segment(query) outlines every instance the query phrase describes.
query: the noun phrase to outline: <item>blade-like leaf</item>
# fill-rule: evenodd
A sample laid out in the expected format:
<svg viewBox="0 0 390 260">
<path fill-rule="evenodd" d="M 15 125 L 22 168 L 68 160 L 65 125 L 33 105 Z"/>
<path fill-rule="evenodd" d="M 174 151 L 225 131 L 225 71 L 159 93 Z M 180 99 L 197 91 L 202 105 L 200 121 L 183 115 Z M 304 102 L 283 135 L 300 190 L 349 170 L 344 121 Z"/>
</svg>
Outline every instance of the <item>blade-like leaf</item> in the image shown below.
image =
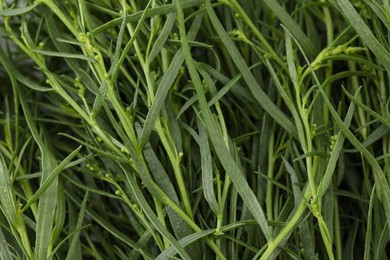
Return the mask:
<svg viewBox="0 0 390 260">
<path fill-rule="evenodd" d="M 33 4 L 29 6 L 16 8 L 10 9 L 6 9 L 0 10 L 0 16 L 16 16 L 28 13 L 29 12 L 39 5 L 40 3 L 41 2 L 37 1 Z"/>
<path fill-rule="evenodd" d="M 337 0 L 338 4 L 351 25 L 359 35 L 363 41 L 368 47 L 372 51 L 389 73 L 390 71 L 390 53 L 383 47 L 367 25 L 365 23 L 353 6 L 349 0 Z"/>
<path fill-rule="evenodd" d="M 34 52 L 42 54 L 48 56 L 66 58 L 75 59 L 79 59 L 88 61 L 93 63 L 98 62 L 93 58 L 89 57 L 85 55 L 80 54 L 66 53 L 43 50 L 38 50 L 37 48 Z"/>
<path fill-rule="evenodd" d="M 82 147 L 83 146 L 79 146 L 79 147 L 66 157 L 59 165 L 54 168 L 48 177 L 42 183 L 39 188 L 35 193 L 29 200 L 24 207 L 23 206 L 22 212 L 29 208 L 32 204 L 38 200 L 41 196 L 50 186 L 58 177 L 61 172 L 69 165 L 71 161 L 79 152 Z"/>
</svg>

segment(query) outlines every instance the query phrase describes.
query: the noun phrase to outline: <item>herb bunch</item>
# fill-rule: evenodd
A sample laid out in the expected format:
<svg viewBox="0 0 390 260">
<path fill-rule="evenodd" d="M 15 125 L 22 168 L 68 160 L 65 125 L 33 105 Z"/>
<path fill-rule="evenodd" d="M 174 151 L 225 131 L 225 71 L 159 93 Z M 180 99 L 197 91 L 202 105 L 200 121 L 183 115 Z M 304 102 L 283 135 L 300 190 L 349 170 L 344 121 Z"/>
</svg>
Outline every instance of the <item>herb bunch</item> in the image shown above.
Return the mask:
<svg viewBox="0 0 390 260">
<path fill-rule="evenodd" d="M 390 70 L 388 2 L 336 0 L 331 1 L 151 0 L 56 1 L 52 0 L 22 1 L 0 1 L 0 259 L 165 259 L 172 258 L 195 259 L 350 259 L 363 255 L 365 259 L 384 259 L 388 250 L 390 214 L 389 74 Z"/>
</svg>

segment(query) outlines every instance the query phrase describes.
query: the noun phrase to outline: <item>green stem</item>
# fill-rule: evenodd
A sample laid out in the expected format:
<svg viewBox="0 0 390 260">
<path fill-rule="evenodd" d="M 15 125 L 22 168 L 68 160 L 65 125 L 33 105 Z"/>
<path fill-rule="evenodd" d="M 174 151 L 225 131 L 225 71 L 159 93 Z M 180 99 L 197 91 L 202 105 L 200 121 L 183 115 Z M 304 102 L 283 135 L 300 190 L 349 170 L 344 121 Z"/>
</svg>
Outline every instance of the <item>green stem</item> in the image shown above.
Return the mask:
<svg viewBox="0 0 390 260">
<path fill-rule="evenodd" d="M 165 134 L 160 120 L 158 119 L 156 123 L 156 128 L 162 143 L 167 153 L 169 158 L 172 165 L 175 176 L 179 189 L 179 190 L 186 212 L 190 218 L 193 218 L 191 203 L 188 193 L 187 189 L 187 185 L 185 183 L 180 167 L 180 155 L 178 154 L 177 153 L 176 149 L 172 148 L 167 139 L 167 137 Z"/>
<path fill-rule="evenodd" d="M 311 190 L 310 188 L 306 187 L 305 190 L 304 196 L 301 201 L 299 205 L 296 209 L 294 214 L 287 224 L 274 239 L 274 240 L 268 243 L 268 247 L 267 248 L 263 254 L 260 259 L 263 260 L 268 260 L 276 249 L 277 249 L 279 245 L 291 232 L 297 225 L 301 218 L 301 217 L 307 208 L 307 203 L 312 195 Z"/>
<path fill-rule="evenodd" d="M 274 158 L 274 132 L 275 128 L 273 126 L 273 130 L 271 132 L 269 140 L 268 155 L 268 166 L 267 175 L 270 180 L 274 178 L 274 167 L 275 163 Z M 267 217 L 268 220 L 273 220 L 273 205 L 274 207 L 273 198 L 273 184 L 271 181 L 267 181 L 266 199 Z"/>
<path fill-rule="evenodd" d="M 77 39 L 78 37 L 78 30 L 74 27 L 72 23 L 59 7 L 56 5 L 54 1 L 50 0 L 38 0 L 40 1 L 48 6 L 58 17 L 65 25 L 71 32 Z"/>
<path fill-rule="evenodd" d="M 268 42 L 268 41 L 262 34 L 258 29 L 259 27 L 255 25 L 242 8 L 236 0 L 228 0 L 230 6 L 236 11 L 240 18 L 242 18 L 247 25 L 248 25 L 250 29 L 255 35 L 263 45 L 268 52 L 270 57 L 277 62 L 277 63 L 283 70 L 287 72 L 288 70 L 286 65 L 285 62 L 280 59 L 280 56 L 275 53 L 274 48 L 272 48 Z"/>
<path fill-rule="evenodd" d="M 334 195 L 334 241 L 336 253 L 336 259 L 341 260 L 342 258 L 342 249 L 341 232 L 340 234 L 341 228 L 340 223 L 339 208 L 338 199 L 336 195 Z"/>
</svg>

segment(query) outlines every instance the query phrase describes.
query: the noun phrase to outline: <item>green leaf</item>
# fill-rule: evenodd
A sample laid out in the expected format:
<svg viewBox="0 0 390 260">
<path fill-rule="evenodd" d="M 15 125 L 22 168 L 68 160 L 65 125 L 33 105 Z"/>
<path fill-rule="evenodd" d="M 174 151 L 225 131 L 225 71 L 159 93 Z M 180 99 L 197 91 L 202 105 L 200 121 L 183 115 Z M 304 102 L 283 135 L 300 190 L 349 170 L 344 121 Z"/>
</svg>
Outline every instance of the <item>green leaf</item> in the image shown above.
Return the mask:
<svg viewBox="0 0 390 260">
<path fill-rule="evenodd" d="M 204 196 L 210 207 L 213 212 L 217 215 L 219 214 L 219 208 L 218 203 L 215 197 L 213 177 L 212 158 L 209 144 L 206 130 L 202 122 L 198 118 L 199 138 L 199 144 L 201 156 L 202 180 L 202 188 Z"/>
<path fill-rule="evenodd" d="M 178 204 L 180 203 L 177 194 L 173 185 L 169 177 L 161 163 L 156 155 L 153 150 L 149 142 L 145 147 L 143 151 L 145 158 L 148 163 L 151 173 L 156 183 L 170 198 L 174 202 Z M 171 225 L 177 238 L 182 238 L 192 233 L 192 231 L 182 218 L 175 212 L 171 208 L 167 208 L 167 212 L 171 223 Z"/>
<path fill-rule="evenodd" d="M 306 34 L 302 31 L 301 27 L 288 13 L 277 1 L 271 0 L 264 0 L 264 2 L 278 18 L 289 32 L 293 35 L 295 39 L 298 39 L 298 41 L 304 50 L 313 57 L 315 57 L 319 52 L 314 46 L 314 45 Z"/>
<path fill-rule="evenodd" d="M 83 146 L 80 146 L 70 154 L 58 165 L 52 170 L 50 174 L 41 184 L 39 188 L 35 193 L 29 200 L 24 207 L 23 206 L 22 212 L 26 210 L 41 197 L 41 196 L 50 186 L 58 177 L 61 172 L 70 164 L 72 159 L 78 154 L 82 147 Z"/>
<path fill-rule="evenodd" d="M 287 131 L 292 134 L 296 136 L 296 131 L 295 126 L 290 120 L 270 99 L 265 93 L 259 85 L 253 75 L 250 71 L 243 58 L 219 20 L 213 9 L 210 5 L 206 5 L 207 12 L 209 16 L 211 22 L 214 27 L 216 32 L 225 46 L 228 52 L 232 59 L 235 63 L 236 67 L 241 71 L 242 76 L 259 105 L 281 126 Z"/>
<path fill-rule="evenodd" d="M 35 253 L 35 257 L 38 259 L 46 259 L 51 253 L 50 249 L 52 248 L 54 241 L 51 240 L 51 235 L 53 227 L 55 211 L 57 202 L 58 179 L 56 177 L 51 183 L 49 187 L 40 195 L 38 206 L 38 213 L 36 230 Z M 42 169 L 42 173 L 41 184 L 50 177 L 50 173 L 55 169 L 57 165 L 55 160 L 53 156 L 49 151 L 47 147 L 42 147 L 41 164 Z"/>
<path fill-rule="evenodd" d="M 10 248 L 4 235 L 1 226 L 0 228 L 0 259 L 4 259 L 4 260 L 8 259 L 12 259 L 11 254 Z"/>
<path fill-rule="evenodd" d="M 370 134 L 362 143 L 363 146 L 367 148 L 369 146 L 378 141 L 383 139 L 390 131 L 390 128 L 387 127 L 389 126 L 381 125 L 371 133 Z M 357 152 L 359 151 L 355 148 L 353 149 L 346 149 L 343 151 L 348 152 Z"/>
<path fill-rule="evenodd" d="M 365 105 L 355 97 L 343 88 L 344 92 L 357 106 L 361 108 L 369 114 L 376 118 L 381 123 L 389 128 L 390 128 L 390 121 L 384 117 L 380 115 L 372 109 L 369 107 Z"/>
<path fill-rule="evenodd" d="M 28 13 L 29 12 L 39 5 L 40 3 L 39 1 L 35 1 L 34 4 L 29 6 L 16 8 L 12 9 L 6 9 L 0 10 L 0 16 L 16 16 Z"/>
<path fill-rule="evenodd" d="M 122 22 L 120 28 L 117 40 L 114 54 L 111 62 L 112 64 L 108 73 L 111 75 L 118 65 L 118 63 L 122 49 L 123 39 L 124 34 L 126 26 L 126 10 L 124 10 L 125 12 L 123 16 Z M 119 66 L 120 68 L 120 65 Z"/>
<path fill-rule="evenodd" d="M 52 51 L 40 50 L 37 49 L 33 51 L 47 56 L 56 57 L 66 58 L 75 59 L 79 59 L 84 60 L 94 63 L 98 62 L 95 59 L 85 55 L 79 54 L 68 53 L 56 52 Z"/>
<path fill-rule="evenodd" d="M 220 132 L 217 127 L 207 103 L 203 90 L 203 86 L 191 55 L 185 31 L 184 16 L 180 1 L 176 1 L 178 15 L 178 19 L 183 51 L 190 75 L 194 83 L 194 84 L 201 108 L 205 123 L 211 141 L 219 159 L 224 168 L 229 175 L 238 191 L 243 199 L 247 207 L 257 221 L 268 241 L 272 241 L 272 235 L 263 211 L 256 197 L 246 181 L 242 172 L 235 162 L 225 144 Z M 215 19 L 217 19 L 212 10 L 211 3 L 207 0 L 206 5 L 208 13 L 213 13 Z"/>
<path fill-rule="evenodd" d="M 73 235 L 71 239 L 69 249 L 67 253 L 66 260 L 68 260 L 75 259 L 75 255 L 77 247 L 80 242 L 80 230 L 81 230 L 84 219 L 85 212 L 86 208 L 86 204 L 88 200 L 88 190 L 85 195 L 82 203 L 80 208 L 80 212 L 78 216 L 77 224 L 75 230 L 78 230 Z M 80 258 L 81 260 L 81 255 L 77 258 Z"/>
<path fill-rule="evenodd" d="M 144 11 L 139 11 L 133 14 L 129 14 L 126 19 L 126 23 L 139 21 L 142 15 L 143 16 L 144 15 L 145 19 L 148 18 L 159 15 L 174 13 L 176 9 L 174 4 L 166 4 L 164 5 L 155 7 L 148 10 L 144 13 Z M 95 35 L 104 31 L 121 23 L 122 18 L 120 17 L 112 20 L 94 29 L 93 34 Z M 189 8 L 201 5 L 203 2 L 203 0 L 188 0 L 183 2 L 183 7 L 185 8 Z"/>
<path fill-rule="evenodd" d="M 194 233 L 187 236 L 179 240 L 178 243 L 183 247 L 185 247 L 190 244 L 215 232 L 215 230 L 213 229 L 211 230 L 206 230 Z M 169 248 L 162 252 L 156 259 L 157 260 L 169 259 L 173 257 L 177 252 L 174 247 L 169 247 Z"/>
<path fill-rule="evenodd" d="M 128 246 L 141 253 L 142 253 L 141 247 L 135 242 L 126 235 L 119 230 L 111 223 L 106 219 L 98 213 L 93 210 L 93 209 L 86 207 L 85 210 L 86 213 L 103 228 L 108 232 Z M 76 197 L 75 199 L 75 194 L 71 194 L 67 191 L 67 196 L 68 196 L 74 201 L 81 206 L 83 202 L 79 202 Z M 148 257 L 151 257 L 149 253 L 147 252 L 142 252 L 145 254 L 150 256 Z"/>
<path fill-rule="evenodd" d="M 377 184 L 378 196 L 383 200 L 383 204 L 385 211 L 387 222 L 387 226 L 390 222 L 390 188 L 386 177 L 383 171 L 380 166 L 376 160 L 373 156 L 353 134 L 349 129 L 347 125 L 343 122 L 337 113 L 323 89 L 321 88 L 321 84 L 313 69 L 310 64 L 310 63 L 303 50 L 299 44 L 298 45 L 309 67 L 313 77 L 317 85 L 318 89 L 334 120 L 336 125 L 340 128 L 342 132 L 355 148 L 359 150 L 359 151 L 369 164 L 371 166 L 372 170 L 376 177 L 375 182 Z M 349 95 L 350 99 L 351 97 L 350 93 Z M 341 0 L 339 1 L 345 1 Z"/>
<path fill-rule="evenodd" d="M 16 79 L 23 84 L 31 89 L 36 90 L 34 91 L 44 92 L 53 91 L 53 89 L 48 87 L 44 87 L 30 79 L 24 76 L 18 72 L 15 72 Z"/>
<path fill-rule="evenodd" d="M 363 41 L 367 46 L 374 54 L 382 64 L 389 73 L 390 71 L 390 53 L 382 46 L 378 40 L 374 35 L 370 29 L 359 15 L 349 0 L 337 0 L 338 5 L 351 25 L 359 35 Z"/>
<path fill-rule="evenodd" d="M 51 241 L 51 234 L 53 226 L 55 212 L 57 201 L 57 196 L 58 180 L 57 178 L 52 181 L 50 186 L 42 193 L 39 200 L 37 221 L 36 228 L 35 255 L 38 259 L 45 259 L 49 256 L 54 241 Z M 19 91 L 19 97 L 28 126 L 34 139 L 38 144 L 41 154 L 41 169 L 42 173 L 41 178 L 41 184 L 43 184 L 47 178 L 49 178 L 51 173 L 57 165 L 54 157 L 45 143 L 37 128 L 36 122 L 34 121 L 23 93 Z"/>
<path fill-rule="evenodd" d="M 146 143 L 153 129 L 155 123 L 162 107 L 169 90 L 173 83 L 181 67 L 184 60 L 184 56 L 182 50 L 179 50 L 174 57 L 168 69 L 165 73 L 160 82 L 157 88 L 156 97 L 147 115 L 142 134 L 139 139 L 139 147 L 142 148 Z M 203 16 L 202 14 L 196 16 L 190 29 L 188 35 L 188 39 L 194 39 L 200 28 Z"/>
<path fill-rule="evenodd" d="M 146 216 L 148 217 L 152 224 L 171 244 L 184 259 L 190 259 L 189 255 L 188 254 L 184 249 L 177 241 L 166 229 L 161 223 L 149 205 L 138 186 L 134 177 L 132 174 L 126 174 L 126 177 L 128 181 L 128 183 L 137 201 L 145 213 Z"/>
<path fill-rule="evenodd" d="M 374 184 L 372 189 L 370 198 L 369 207 L 367 215 L 367 223 L 365 240 L 364 253 L 364 259 L 371 259 L 371 251 L 372 235 L 373 217 L 372 215 L 373 207 L 375 200 L 375 184 Z"/>
<path fill-rule="evenodd" d="M 342 149 L 344 144 L 345 136 L 341 130 L 340 130 L 338 134 L 337 133 L 337 138 L 332 151 L 324 174 L 321 180 L 317 190 L 317 195 L 315 195 L 319 198 L 322 198 L 329 186 L 335 169 L 336 168 L 337 160 Z M 355 107 L 354 103 L 351 102 L 346 116 L 344 120 L 345 127 L 349 127 L 351 123 Z M 356 91 L 355 96 L 358 96 L 359 92 L 360 91 Z"/>
<path fill-rule="evenodd" d="M 176 20 L 176 13 L 170 13 L 167 17 L 164 25 L 158 37 L 155 41 L 153 46 L 147 58 L 147 63 L 149 64 L 154 60 L 164 47 L 165 44 L 172 31 L 173 26 Z"/>
<path fill-rule="evenodd" d="M 6 163 L 2 154 L 1 152 L 0 155 L 0 188 L 1 186 L 0 192 L 1 196 L 0 197 L 1 206 L 2 210 L 7 218 L 8 222 L 15 227 L 19 224 L 17 222 L 18 218 L 16 211 L 16 203 L 14 193 L 14 191 L 12 187 L 8 170 L 7 166 L 6 168 Z"/>
<path fill-rule="evenodd" d="M 129 42 L 128 42 L 123 50 L 122 51 L 120 47 L 123 35 L 123 31 L 120 31 L 120 35 L 119 36 L 120 44 L 119 41 L 116 50 L 117 53 L 114 54 L 114 59 L 116 54 L 118 56 L 120 51 L 122 53 L 117 61 L 114 60 L 112 65 L 112 69 L 109 70 L 112 71 L 112 80 L 115 80 L 117 76 L 119 70 L 121 66 L 126 58 L 131 47 L 132 47 L 143 24 L 147 10 L 149 9 L 153 1 L 149 0 L 149 1 L 145 8 L 135 29 L 133 33 Z M 124 30 L 125 23 L 125 19 L 124 18 L 121 26 L 122 30 Z"/>
</svg>

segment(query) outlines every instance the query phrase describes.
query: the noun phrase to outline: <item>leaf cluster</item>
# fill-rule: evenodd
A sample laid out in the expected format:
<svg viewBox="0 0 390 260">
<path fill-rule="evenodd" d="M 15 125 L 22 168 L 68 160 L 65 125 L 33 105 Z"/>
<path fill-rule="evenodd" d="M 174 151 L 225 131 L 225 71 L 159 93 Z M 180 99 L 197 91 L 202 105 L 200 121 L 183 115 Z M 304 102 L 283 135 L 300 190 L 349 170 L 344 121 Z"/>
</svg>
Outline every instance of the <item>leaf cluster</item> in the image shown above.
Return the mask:
<svg viewBox="0 0 390 260">
<path fill-rule="evenodd" d="M 281 1 L 209 0 L 112 0 L 20 1 L 0 1 L 0 259 L 275 259 L 351 259 L 363 255 L 365 259 L 384 259 L 388 250 L 390 215 L 390 149 L 389 78 L 390 68 L 389 23 L 390 3 L 386 0 Z"/>
</svg>

